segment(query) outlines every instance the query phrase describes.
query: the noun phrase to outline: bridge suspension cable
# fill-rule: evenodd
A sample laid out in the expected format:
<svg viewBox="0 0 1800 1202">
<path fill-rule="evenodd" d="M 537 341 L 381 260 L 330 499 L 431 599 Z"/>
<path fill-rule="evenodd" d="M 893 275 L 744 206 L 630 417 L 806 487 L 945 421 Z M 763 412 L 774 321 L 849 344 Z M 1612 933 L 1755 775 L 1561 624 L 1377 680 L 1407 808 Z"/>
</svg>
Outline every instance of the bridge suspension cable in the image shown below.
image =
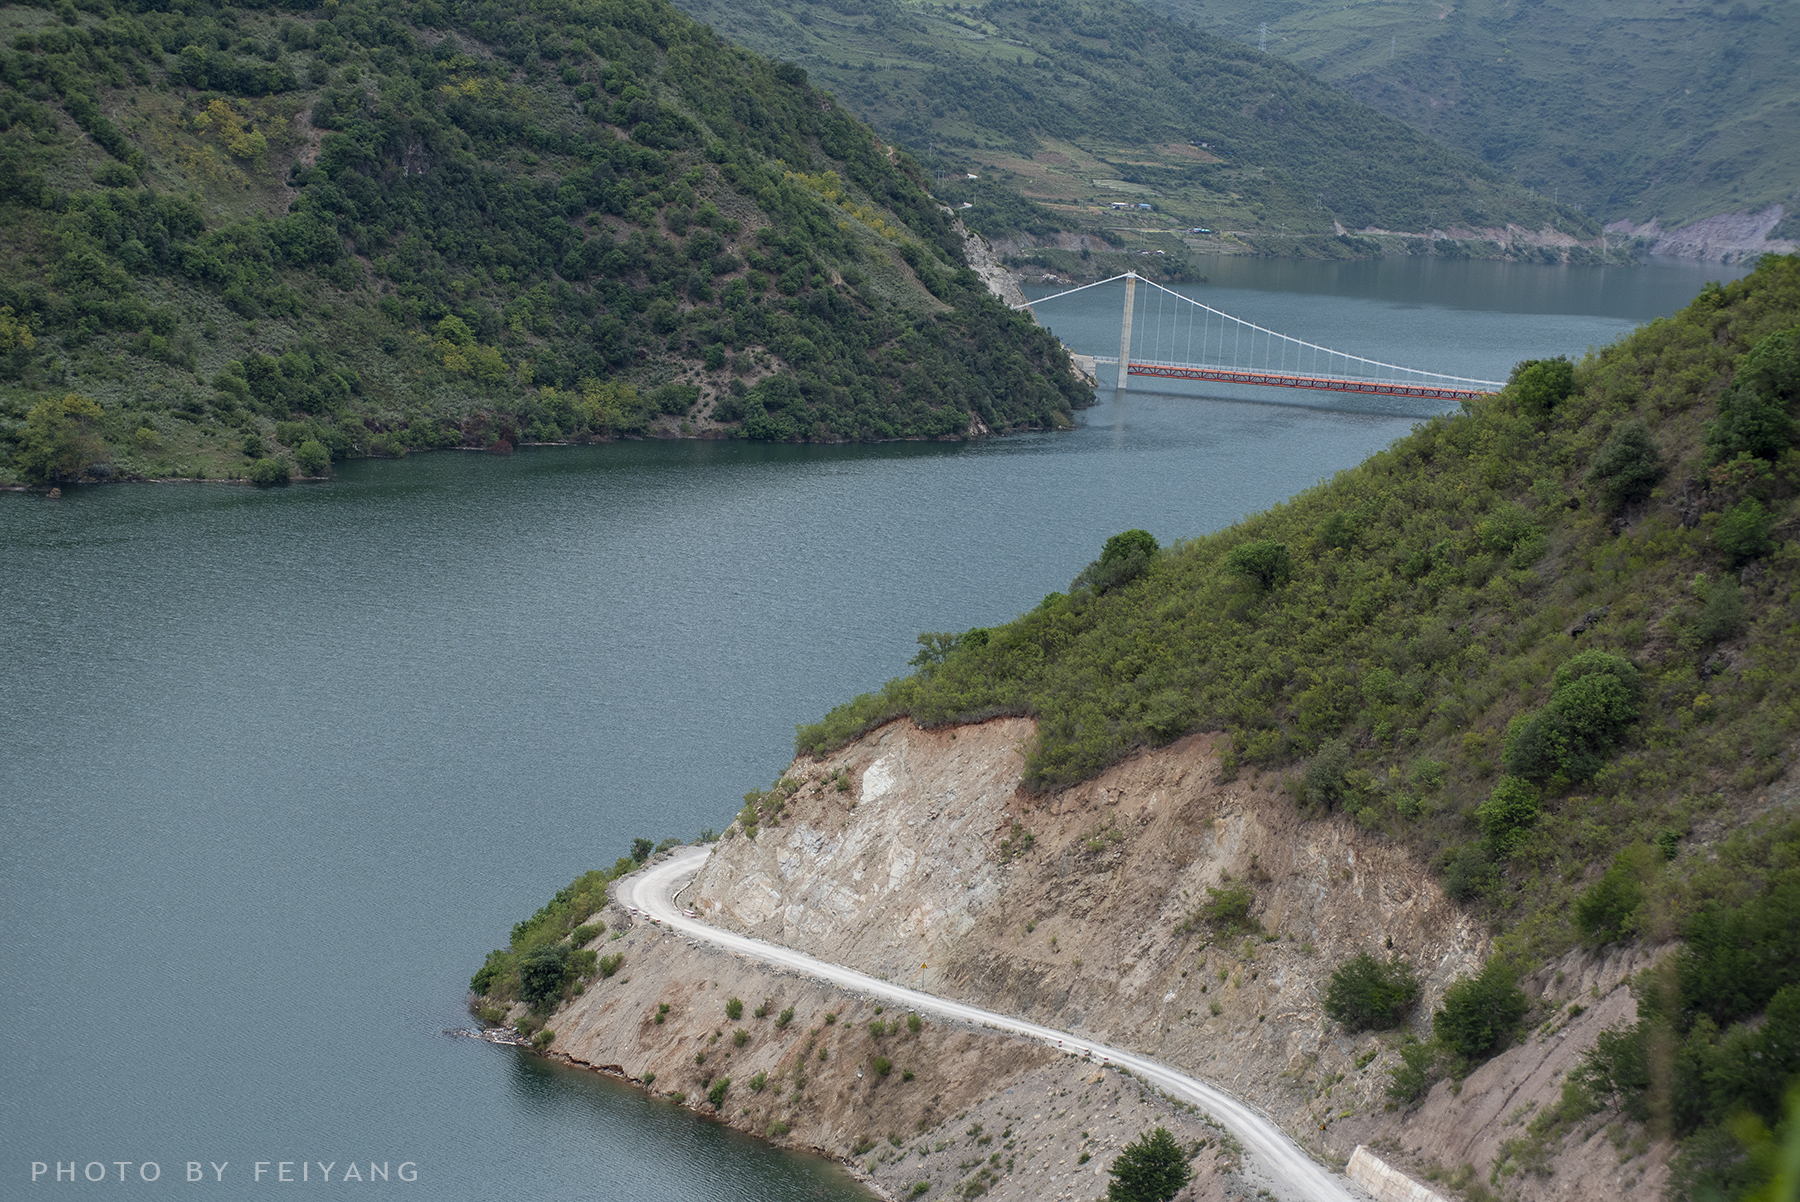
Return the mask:
<svg viewBox="0 0 1800 1202">
<path fill-rule="evenodd" d="M 1120 388 L 1131 375 L 1444 399 L 1471 399 L 1496 392 L 1504 383 L 1412 368 L 1341 351 L 1275 331 L 1205 304 L 1130 271 L 1012 307 L 1030 308 L 1123 279 L 1127 282 L 1126 308 L 1135 308 L 1135 285 L 1141 281 L 1157 291 L 1154 317 L 1146 300 L 1144 317 L 1155 323 L 1153 331 L 1132 337 L 1131 313 L 1123 315 L 1120 358 L 1095 356 L 1095 363 L 1121 363 Z M 1165 321 L 1165 297 L 1181 303 Z M 1193 354 L 1196 333 L 1200 343 L 1198 358 Z"/>
</svg>

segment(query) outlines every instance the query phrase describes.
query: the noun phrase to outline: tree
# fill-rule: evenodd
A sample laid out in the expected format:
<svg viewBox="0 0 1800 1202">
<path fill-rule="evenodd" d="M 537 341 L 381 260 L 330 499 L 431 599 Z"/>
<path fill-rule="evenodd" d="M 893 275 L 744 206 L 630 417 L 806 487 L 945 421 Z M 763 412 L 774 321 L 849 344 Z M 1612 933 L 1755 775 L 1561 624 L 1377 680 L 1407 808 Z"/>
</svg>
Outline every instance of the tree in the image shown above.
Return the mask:
<svg viewBox="0 0 1800 1202">
<path fill-rule="evenodd" d="M 542 946 L 526 956 L 520 964 L 520 998 L 534 1009 L 543 1009 L 560 994 L 569 973 L 569 957 L 570 949 L 566 943 L 558 942 Z"/>
<path fill-rule="evenodd" d="M 631 858 L 640 864 L 648 860 L 654 849 L 654 842 L 647 838 L 639 837 L 633 839 Z"/>
<path fill-rule="evenodd" d="M 1665 470 L 1662 456 L 1644 424 L 1635 419 L 1618 426 L 1602 447 L 1589 470 L 1587 481 L 1606 510 L 1615 512 L 1648 495 Z"/>
<path fill-rule="evenodd" d="M 1126 1145 L 1107 1171 L 1114 1179 L 1109 1183 L 1107 1197 L 1110 1202 L 1169 1202 L 1192 1178 L 1186 1156 L 1175 1138 L 1161 1126 Z"/>
<path fill-rule="evenodd" d="M 1575 391 L 1576 384 L 1572 365 L 1565 356 L 1552 359 L 1523 361 L 1516 366 L 1509 381 L 1509 388 L 1522 408 L 1529 412 L 1540 414 L 1547 413 Z"/>
<path fill-rule="evenodd" d="M 1517 984 L 1514 972 L 1504 960 L 1495 957 L 1476 976 L 1460 979 L 1446 988 L 1443 1006 L 1434 1013 L 1433 1026 L 1434 1036 L 1453 1052 L 1471 1062 L 1484 1061 L 1501 1047 L 1511 1036 L 1516 1025 L 1529 1008 L 1529 1001 Z"/>
<path fill-rule="evenodd" d="M 259 459 L 251 466 L 249 477 L 252 483 L 260 487 L 268 487 L 287 484 L 291 477 L 291 466 L 285 458 L 275 457 L 264 457 Z"/>
<path fill-rule="evenodd" d="M 1333 971 L 1323 1004 L 1326 1013 L 1351 1031 L 1390 1029 L 1399 1025 L 1405 1013 L 1419 997 L 1420 987 L 1416 973 L 1397 956 L 1385 963 L 1363 950 Z"/>
<path fill-rule="evenodd" d="M 329 470 L 330 454 L 318 440 L 309 439 L 300 445 L 295 454 L 296 464 L 303 474 L 310 477 L 322 476 Z"/>
<path fill-rule="evenodd" d="M 1274 540 L 1258 540 L 1239 544 L 1228 553 L 1226 564 L 1231 570 L 1256 580 L 1261 587 L 1267 589 L 1286 582 L 1292 574 L 1292 563 L 1288 548 L 1284 543 Z"/>
<path fill-rule="evenodd" d="M 1767 555 L 1773 548 L 1772 533 L 1772 518 L 1768 510 L 1756 498 L 1747 498 L 1726 512 L 1721 518 L 1714 532 L 1714 541 L 1726 558 L 1728 565 L 1735 568 L 1749 561 Z"/>
<path fill-rule="evenodd" d="M 1800 429 L 1790 411 L 1793 401 L 1800 397 L 1800 329 L 1793 329 L 1763 338 L 1739 362 L 1733 382 L 1719 398 L 1717 418 L 1707 424 L 1704 438 L 1718 460 L 1728 460 L 1743 450 L 1761 459 L 1774 459 L 1795 442 Z"/>
<path fill-rule="evenodd" d="M 59 398 L 50 398 L 38 403 L 28 413 L 15 459 L 18 470 L 28 479 L 45 483 L 77 480 L 105 455 L 105 448 L 94 428 L 102 414 L 99 405 L 90 399 L 71 393 Z"/>
<path fill-rule="evenodd" d="M 1527 829 L 1535 822 L 1541 811 L 1541 794 L 1538 788 L 1522 778 L 1503 775 L 1488 799 L 1476 808 L 1477 821 L 1499 856 L 1508 855 Z"/>
</svg>

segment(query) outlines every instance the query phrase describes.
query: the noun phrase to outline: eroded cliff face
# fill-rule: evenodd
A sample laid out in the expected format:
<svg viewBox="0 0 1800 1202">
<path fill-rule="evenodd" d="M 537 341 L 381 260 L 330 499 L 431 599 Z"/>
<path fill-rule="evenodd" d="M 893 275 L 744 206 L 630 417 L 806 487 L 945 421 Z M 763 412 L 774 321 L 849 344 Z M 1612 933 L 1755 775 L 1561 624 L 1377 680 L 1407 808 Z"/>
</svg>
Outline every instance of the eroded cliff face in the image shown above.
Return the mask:
<svg viewBox="0 0 1800 1202">
<path fill-rule="evenodd" d="M 1416 1110 L 1388 1110 L 1385 1093 L 1400 1037 L 1348 1034 L 1321 1011 L 1330 971 L 1357 951 L 1405 956 L 1425 980 L 1414 1026 L 1422 1036 L 1446 986 L 1484 961 L 1489 934 L 1450 900 L 1409 853 L 1338 818 L 1304 820 L 1273 781 L 1224 780 L 1206 735 L 1122 762 L 1093 781 L 1044 797 L 1019 789 L 1029 719 L 1003 719 L 930 732 L 898 720 L 821 761 L 797 760 L 783 779 L 795 785 L 778 816 L 751 835 L 734 825 L 682 899 L 711 922 L 899 982 L 1136 1049 L 1224 1085 L 1267 1111 L 1324 1159 L 1341 1163 L 1362 1142 L 1422 1176 L 1471 1164 L 1474 1175 L 1524 1199 L 1623 1196 L 1660 1185 L 1663 1153 L 1602 1115 L 1524 1149 L 1530 1115 L 1556 1102 L 1564 1075 L 1603 1029 L 1634 1014 L 1624 981 L 1640 962 L 1574 955 L 1526 984 L 1543 997 L 1536 1033 L 1453 1088 L 1444 1082 Z M 1259 932 L 1222 936 L 1195 916 L 1209 888 L 1251 887 Z"/>
</svg>

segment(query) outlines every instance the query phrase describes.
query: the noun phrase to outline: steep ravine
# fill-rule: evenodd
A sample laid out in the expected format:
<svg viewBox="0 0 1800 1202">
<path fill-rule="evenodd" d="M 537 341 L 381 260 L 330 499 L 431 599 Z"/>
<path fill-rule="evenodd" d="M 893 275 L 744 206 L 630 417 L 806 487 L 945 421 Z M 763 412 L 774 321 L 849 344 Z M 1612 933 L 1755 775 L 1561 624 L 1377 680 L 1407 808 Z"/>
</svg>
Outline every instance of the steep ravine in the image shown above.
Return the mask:
<svg viewBox="0 0 1800 1202">
<path fill-rule="evenodd" d="M 1644 960 L 1574 953 L 1525 982 L 1542 1001 L 1534 1034 L 1460 1083 L 1441 1082 L 1417 1109 L 1389 1110 L 1385 1095 L 1399 1036 L 1348 1035 L 1319 1008 L 1330 970 L 1360 949 L 1403 954 L 1426 980 L 1414 1025 L 1422 1035 L 1446 985 L 1481 964 L 1489 937 L 1404 850 L 1341 819 L 1303 819 L 1273 781 L 1224 780 L 1204 734 L 1128 759 L 1090 782 L 1043 797 L 1019 789 L 1026 718 L 927 731 L 897 720 L 821 761 L 795 761 L 780 816 L 748 836 L 740 822 L 729 830 L 681 900 L 707 921 L 903 984 L 1125 1046 L 1216 1082 L 1266 1111 L 1323 1160 L 1340 1166 L 1360 1142 L 1452 1197 L 1469 1181 L 1521 1200 L 1641 1196 L 1661 1189 L 1664 1150 L 1605 1113 L 1522 1154 L 1528 1116 L 1556 1102 L 1565 1073 L 1602 1030 L 1634 1013 L 1624 981 Z M 763 1135 L 779 1119 L 790 1142 L 867 1166 L 890 1194 L 931 1180 L 931 1197 L 988 1170 L 993 1198 L 1094 1197 L 1104 1193 L 1102 1168 L 1123 1141 L 1159 1121 L 1203 1149 L 1189 1197 L 1253 1196 L 1259 1183 L 1242 1175 L 1217 1131 L 1108 1073 L 995 1033 L 926 1024 L 921 1033 L 871 1037 L 872 1004 L 639 926 L 601 950 L 626 950 L 626 970 L 596 985 L 553 1020 L 556 1053 L 685 1092 L 695 1105 L 705 1062 L 734 1080 L 722 1119 Z M 1213 885 L 1249 883 L 1263 935 L 1220 940 L 1189 917 Z M 726 1021 L 723 1005 L 730 996 L 797 1010 L 791 1026 Z M 1004 1161 L 967 1132 L 985 1112 L 1011 1133 Z M 787 1087 L 750 1094 L 742 1083 L 755 1071 L 790 1074 Z M 792 1065 L 811 1055 L 804 1091 L 792 1089 Z M 879 1054 L 897 1066 L 885 1079 L 868 1069 Z M 731 1046 L 735 1026 L 751 1032 L 742 1050 Z"/>
</svg>

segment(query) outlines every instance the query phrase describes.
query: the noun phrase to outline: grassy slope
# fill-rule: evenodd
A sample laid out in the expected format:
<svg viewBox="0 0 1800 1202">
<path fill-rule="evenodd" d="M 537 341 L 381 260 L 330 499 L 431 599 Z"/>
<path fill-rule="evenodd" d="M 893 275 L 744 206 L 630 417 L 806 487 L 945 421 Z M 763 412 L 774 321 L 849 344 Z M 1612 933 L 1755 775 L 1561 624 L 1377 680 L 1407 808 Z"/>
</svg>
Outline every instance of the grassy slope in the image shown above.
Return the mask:
<svg viewBox="0 0 1800 1202">
<path fill-rule="evenodd" d="M 1660 217 L 1666 227 L 1708 215 L 1783 202 L 1792 212 L 1800 182 L 1800 86 L 1789 66 L 1800 51 L 1800 21 L 1781 3 L 1683 3 L 1678 0 L 1611 0 L 1602 6 L 1567 0 L 1482 0 L 1426 7 L 1407 0 L 1372 0 L 1352 6 L 1289 0 L 1152 0 L 1152 6 L 1220 35 L 1255 45 L 1266 22 L 1268 52 L 1288 58 L 1381 109 L 1607 221 Z M 1783 233 L 1800 230 L 1800 218 Z"/>
<path fill-rule="evenodd" d="M 1041 733 L 1027 755 L 1027 783 L 1045 789 L 1084 778 L 1139 746 L 1159 744 L 1195 728 L 1229 730 L 1237 760 L 1285 772 L 1314 803 L 1341 807 L 1459 876 L 1456 888 L 1505 923 L 1505 945 L 1534 959 L 1564 948 L 1575 937 L 1566 905 L 1590 872 L 1622 848 L 1668 830 L 1700 840 L 1734 828 L 1765 803 L 1765 786 L 1786 771 L 1800 727 L 1800 628 L 1794 624 L 1800 450 L 1748 485 L 1712 482 L 1701 432 L 1742 352 L 1764 336 L 1800 324 L 1800 257 L 1787 257 L 1644 328 L 1577 367 L 1578 392 L 1543 418 L 1526 411 L 1513 389 L 1467 413 L 1432 420 L 1361 466 L 1227 530 L 1163 551 L 1144 577 L 1099 594 L 1079 584 L 1010 624 L 962 641 L 942 659 L 799 730 L 800 750 L 828 748 L 898 712 L 932 724 L 1012 712 L 1038 715 Z M 1549 781 L 1543 815 L 1510 856 L 1490 857 L 1474 813 L 1499 780 L 1509 721 L 1547 702 L 1555 668 L 1591 647 L 1633 659 L 1645 683 L 1641 716 L 1592 782 Z M 1741 588 L 1747 618 L 1736 633 L 1708 635 L 1702 616 L 1707 597 L 1736 578 L 1712 539 L 1724 514 L 1752 493 L 1771 508 L 1778 549 L 1748 565 Z M 1585 475 L 1610 432 L 1634 416 L 1645 422 L 1669 466 L 1654 494 L 1614 518 L 1601 509 Z M 1292 579 L 1267 591 L 1225 563 L 1233 547 L 1266 539 L 1285 543 L 1292 558 Z M 1342 756 L 1325 778 L 1307 767 Z"/>
<path fill-rule="evenodd" d="M 1062 424 L 1085 399 L 1053 338 L 995 304 L 962 264 L 960 244 L 912 161 L 889 150 L 796 72 L 728 46 L 657 0 L 569 0 L 534 6 L 341 3 L 285 11 L 202 4 L 167 13 L 98 1 L 80 11 L 0 6 L 0 301 L 32 334 L 0 339 L 0 471 L 34 401 L 73 389 L 101 401 L 102 458 L 122 473 L 222 475 L 245 469 L 244 435 L 289 444 L 316 437 L 338 456 L 490 441 L 612 436 L 683 421 L 777 439 L 959 436 L 977 413 L 991 429 Z"/>
<path fill-rule="evenodd" d="M 1116 0 L 992 0 L 979 4 L 900 3 L 883 0 L 683 0 L 683 8 L 746 46 L 799 63 L 864 118 L 942 165 L 1003 178 L 1068 222 L 1095 223 L 1106 201 L 1150 200 L 1160 211 L 1146 222 L 1106 222 L 1167 228 L 1200 225 L 1277 234 L 1330 236 L 1334 217 L 1352 230 L 1367 225 L 1418 231 L 1455 224 L 1549 226 L 1595 235 L 1579 215 L 1527 194 L 1510 180 L 1370 110 L 1277 59 Z M 968 186 L 955 195 L 977 202 L 970 219 L 980 221 L 981 196 Z"/>
</svg>

